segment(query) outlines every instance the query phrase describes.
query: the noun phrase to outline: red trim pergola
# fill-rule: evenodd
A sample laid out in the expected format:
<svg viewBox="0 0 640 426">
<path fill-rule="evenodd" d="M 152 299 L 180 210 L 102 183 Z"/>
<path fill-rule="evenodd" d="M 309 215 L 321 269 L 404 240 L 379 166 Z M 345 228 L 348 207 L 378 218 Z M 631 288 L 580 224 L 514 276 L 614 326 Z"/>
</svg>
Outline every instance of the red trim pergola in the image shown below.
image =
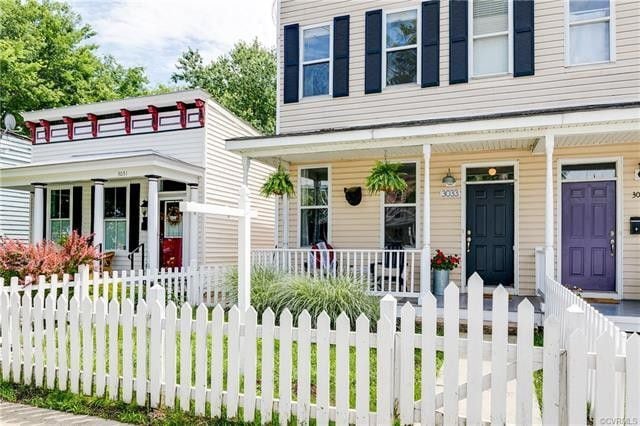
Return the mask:
<svg viewBox="0 0 640 426">
<path fill-rule="evenodd" d="M 177 109 L 179 110 L 180 114 L 180 124 L 182 128 L 186 128 L 187 124 L 187 105 L 183 102 L 179 101 L 177 102 L 176 103 Z"/>
<path fill-rule="evenodd" d="M 36 142 L 36 131 L 37 123 L 29 121 L 25 121 L 24 123 L 25 125 L 29 130 L 32 143 L 33 144 L 37 143 Z"/>
<path fill-rule="evenodd" d="M 122 108 L 124 109 L 120 109 L 120 114 L 124 119 L 124 125 L 126 134 L 130 134 L 131 132 L 131 113 L 129 110 Z"/>
<path fill-rule="evenodd" d="M 44 129 L 44 134 L 46 143 L 50 143 L 51 131 L 50 122 L 46 120 L 42 119 L 40 121 L 39 120 L 40 124 Z"/>
<path fill-rule="evenodd" d="M 199 122 L 201 126 L 204 126 L 205 120 L 205 113 L 204 115 L 205 109 L 205 103 L 206 102 L 201 99 L 196 99 L 195 102 L 196 107 L 199 109 Z"/>
<path fill-rule="evenodd" d="M 87 119 L 91 122 L 91 131 L 93 138 L 97 137 L 98 133 L 98 116 L 92 113 L 88 113 L 87 115 Z"/>
<path fill-rule="evenodd" d="M 158 109 L 157 107 L 153 105 L 148 105 L 148 110 L 151 115 L 151 121 L 153 132 L 158 131 L 159 120 L 158 113 Z"/>
<path fill-rule="evenodd" d="M 67 125 L 67 136 L 69 140 L 73 140 L 74 130 L 74 119 L 70 117 L 66 116 L 62 118 L 63 122 Z"/>
</svg>

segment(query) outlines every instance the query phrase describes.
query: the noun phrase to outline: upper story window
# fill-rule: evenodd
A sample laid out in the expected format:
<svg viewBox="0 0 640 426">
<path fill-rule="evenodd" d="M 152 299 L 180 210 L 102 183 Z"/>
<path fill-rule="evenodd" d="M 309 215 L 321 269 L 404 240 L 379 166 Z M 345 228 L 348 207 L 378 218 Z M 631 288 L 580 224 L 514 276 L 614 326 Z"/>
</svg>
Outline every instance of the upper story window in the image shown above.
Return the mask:
<svg viewBox="0 0 640 426">
<path fill-rule="evenodd" d="M 300 170 L 299 186 L 300 210 L 300 246 L 303 247 L 312 245 L 320 241 L 327 241 L 329 232 L 329 169 L 326 167 L 318 167 L 316 168 L 304 168 Z"/>
<path fill-rule="evenodd" d="M 418 65 L 419 60 L 418 37 L 418 14 L 416 9 L 387 13 L 386 12 L 384 28 L 385 34 L 384 39 L 385 53 L 384 57 L 385 61 L 385 76 L 384 80 L 386 85 L 393 85 L 411 83 L 416 83 L 418 79 Z"/>
<path fill-rule="evenodd" d="M 51 189 L 50 214 L 50 238 L 52 241 L 59 242 L 64 237 L 71 233 L 71 193 L 70 189 Z"/>
<path fill-rule="evenodd" d="M 478 76 L 509 73 L 511 68 L 510 41 L 510 6 L 511 0 L 473 0 L 470 4 L 473 20 L 471 42 L 471 75 Z"/>
<path fill-rule="evenodd" d="M 329 95 L 331 88 L 331 25 L 327 24 L 326 25 L 310 27 L 303 29 L 303 36 L 301 42 L 302 67 L 301 68 L 302 76 L 301 80 L 302 88 L 302 97 L 308 97 L 322 95 Z"/>
<path fill-rule="evenodd" d="M 568 27 L 567 31 L 568 43 L 568 54 L 567 59 L 568 65 L 576 65 L 610 61 L 612 56 L 611 29 L 611 7 L 610 0 L 569 0 Z"/>
<path fill-rule="evenodd" d="M 104 189 L 104 250 L 127 250 L 127 187 L 111 187 Z"/>
</svg>

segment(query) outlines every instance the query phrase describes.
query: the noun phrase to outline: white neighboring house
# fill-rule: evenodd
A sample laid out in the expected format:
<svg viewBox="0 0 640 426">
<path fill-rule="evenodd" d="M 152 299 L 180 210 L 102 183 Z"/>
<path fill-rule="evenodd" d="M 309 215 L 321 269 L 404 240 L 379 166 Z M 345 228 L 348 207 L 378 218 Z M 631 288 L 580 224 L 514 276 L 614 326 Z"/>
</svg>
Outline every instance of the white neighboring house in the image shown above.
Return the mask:
<svg viewBox="0 0 640 426">
<path fill-rule="evenodd" d="M 180 201 L 193 201 L 236 206 L 243 173 L 242 157 L 224 150 L 225 138 L 260 135 L 254 128 L 215 102 L 204 90 L 190 90 L 178 92 L 23 113 L 32 138 L 32 163 L 0 169 L 0 188 L 33 191 L 31 233 L 33 243 L 45 239 L 56 240 L 75 229 L 85 235 L 94 234 L 93 241 L 105 252 L 114 252 L 112 269 L 119 270 L 144 267 L 177 267 L 197 263 L 230 263 L 235 261 L 237 248 L 237 219 L 211 216 L 199 218 L 192 214 L 181 214 L 178 207 Z M 273 245 L 274 201 L 260 197 L 257 191 L 272 168 L 256 163 L 247 178 L 258 217 L 253 220 L 252 241 L 255 246 Z"/>
<path fill-rule="evenodd" d="M 28 191 L 9 189 L 0 189 L 0 236 L 16 239 L 27 242 L 30 238 L 29 227 L 30 203 L 30 195 Z M 10 167 L 31 162 L 31 144 L 29 139 L 10 130 L 0 129 L 0 168 Z"/>
</svg>

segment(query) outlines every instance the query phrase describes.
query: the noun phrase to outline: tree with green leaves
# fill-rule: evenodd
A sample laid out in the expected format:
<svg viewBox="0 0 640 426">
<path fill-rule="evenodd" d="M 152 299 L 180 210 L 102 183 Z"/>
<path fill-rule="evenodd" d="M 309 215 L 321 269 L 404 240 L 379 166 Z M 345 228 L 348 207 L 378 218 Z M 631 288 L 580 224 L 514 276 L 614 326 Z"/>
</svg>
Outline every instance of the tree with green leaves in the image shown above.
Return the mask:
<svg viewBox="0 0 640 426">
<path fill-rule="evenodd" d="M 81 18 L 67 3 L 45 0 L 41 2 L 33 0 L 0 0 L 0 113 L 9 112 L 19 116 L 20 112 L 142 95 L 146 93 L 148 80 L 142 67 L 128 68 L 120 64 L 112 56 L 100 57 L 97 53 L 97 46 L 89 42 L 95 34 L 91 27 L 82 23 Z"/>
<path fill-rule="evenodd" d="M 173 73 L 171 78 L 174 83 L 181 83 L 191 88 L 199 87 L 207 91 L 222 105 L 238 116 L 246 120 L 257 129 L 266 134 L 273 134 L 275 130 L 276 108 L 276 64 L 275 51 L 264 47 L 255 39 L 251 44 L 243 41 L 237 43 L 231 51 L 206 65 L 202 56 L 199 51 L 190 48 L 181 55 L 176 66 L 177 71 Z"/>
</svg>

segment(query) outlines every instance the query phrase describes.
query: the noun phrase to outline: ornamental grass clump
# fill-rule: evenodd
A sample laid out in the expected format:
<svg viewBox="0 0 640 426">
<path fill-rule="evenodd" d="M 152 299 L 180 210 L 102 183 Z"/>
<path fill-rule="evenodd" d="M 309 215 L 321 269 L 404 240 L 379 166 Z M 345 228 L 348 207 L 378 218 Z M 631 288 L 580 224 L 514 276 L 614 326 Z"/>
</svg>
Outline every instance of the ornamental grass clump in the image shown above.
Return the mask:
<svg viewBox="0 0 640 426">
<path fill-rule="evenodd" d="M 367 178 L 365 183 L 368 190 L 371 195 L 375 195 L 381 192 L 402 192 L 406 190 L 408 186 L 400 171 L 402 167 L 402 163 L 391 163 L 385 160 L 386 161 L 376 161 L 375 165 Z"/>
<path fill-rule="evenodd" d="M 285 309 L 289 309 L 296 323 L 298 317 L 304 310 L 308 311 L 312 318 L 312 325 L 316 326 L 317 318 L 323 311 L 327 313 L 333 326 L 343 311 L 354 329 L 357 317 L 363 314 L 370 320 L 371 327 L 375 329 L 375 324 L 379 317 L 379 301 L 377 297 L 369 295 L 366 288 L 357 277 L 319 277 L 293 276 L 262 267 L 254 267 L 252 271 L 252 279 L 251 304 L 258 313 L 262 314 L 267 308 L 271 308 L 277 319 Z M 237 271 L 229 273 L 226 281 L 229 294 L 229 300 L 233 303 L 237 303 Z"/>
</svg>

